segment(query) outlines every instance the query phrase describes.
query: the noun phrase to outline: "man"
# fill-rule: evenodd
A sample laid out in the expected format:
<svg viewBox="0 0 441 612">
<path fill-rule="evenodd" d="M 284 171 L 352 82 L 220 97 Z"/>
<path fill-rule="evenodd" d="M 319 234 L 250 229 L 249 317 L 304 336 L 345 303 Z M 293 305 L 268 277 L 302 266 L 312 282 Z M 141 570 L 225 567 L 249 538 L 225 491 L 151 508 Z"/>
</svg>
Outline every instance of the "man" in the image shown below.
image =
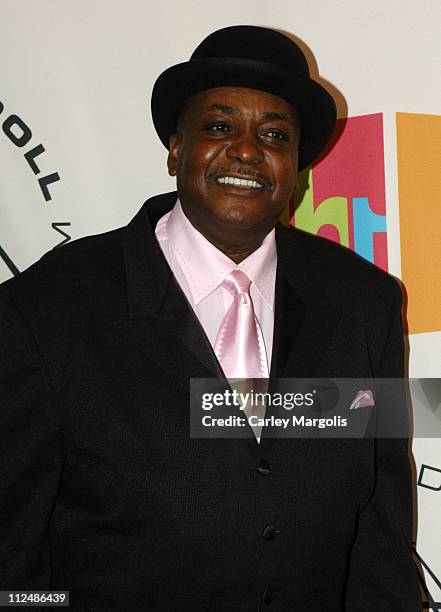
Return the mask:
<svg viewBox="0 0 441 612">
<path fill-rule="evenodd" d="M 177 191 L 150 199 L 126 227 L 97 236 L 86 237 L 53 252 L 1 287 L 2 460 L 0 581 L 2 589 L 68 589 L 73 610 L 376 610 L 416 611 L 421 608 L 416 571 L 411 558 L 411 480 L 405 440 L 274 439 L 263 431 L 246 439 L 194 439 L 189 437 L 189 384 L 191 378 L 270 377 L 394 377 L 402 376 L 401 294 L 398 285 L 389 276 L 331 242 L 280 226 L 276 221 L 296 189 L 297 174 L 323 150 L 335 125 L 335 106 L 329 94 L 309 76 L 306 60 L 298 47 L 282 34 L 264 28 L 237 26 L 216 31 L 200 44 L 190 61 L 168 69 L 156 80 L 151 109 L 159 137 L 169 150 L 168 170 L 177 177 Z"/>
</svg>

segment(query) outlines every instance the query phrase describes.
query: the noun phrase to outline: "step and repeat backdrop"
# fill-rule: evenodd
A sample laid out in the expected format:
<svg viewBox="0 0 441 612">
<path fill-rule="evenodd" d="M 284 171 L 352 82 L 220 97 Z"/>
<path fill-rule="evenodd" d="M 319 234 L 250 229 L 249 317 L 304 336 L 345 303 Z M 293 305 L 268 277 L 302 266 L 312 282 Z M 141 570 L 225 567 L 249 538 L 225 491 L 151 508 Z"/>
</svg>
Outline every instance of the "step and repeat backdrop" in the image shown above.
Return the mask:
<svg viewBox="0 0 441 612">
<path fill-rule="evenodd" d="M 172 64 L 187 60 L 198 43 L 211 31 L 229 25 L 245 23 L 276 28 L 291 35 L 306 52 L 313 74 L 335 94 L 339 113 L 339 139 L 325 157 L 301 175 L 303 200 L 285 211 L 283 222 L 339 242 L 402 280 L 404 284 L 410 377 L 441 378 L 441 115 L 440 58 L 441 4 L 436 0 L 416 4 L 411 0 L 312 0 L 308 3 L 295 0 L 274 0 L 270 2 L 191 0 L 162 3 L 151 0 L 58 0 L 3 0 L 0 7 L 0 282 L 23 271 L 47 251 L 88 234 L 99 233 L 128 223 L 148 196 L 175 189 L 166 169 L 166 152 L 155 134 L 149 111 L 151 89 L 158 74 Z M 434 604 L 441 601 L 441 440 L 435 438 L 414 439 L 415 479 L 418 509 L 418 549 Z"/>
</svg>

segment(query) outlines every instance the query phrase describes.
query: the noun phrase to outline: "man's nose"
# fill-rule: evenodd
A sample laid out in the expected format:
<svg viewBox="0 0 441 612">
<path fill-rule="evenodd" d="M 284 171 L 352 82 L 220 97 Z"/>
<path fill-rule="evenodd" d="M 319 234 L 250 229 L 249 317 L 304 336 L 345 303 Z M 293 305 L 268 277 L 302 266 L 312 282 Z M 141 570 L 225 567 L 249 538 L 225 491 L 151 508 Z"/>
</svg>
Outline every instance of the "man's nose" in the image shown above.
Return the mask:
<svg viewBox="0 0 441 612">
<path fill-rule="evenodd" d="M 249 132 L 244 132 L 236 137 L 229 145 L 226 152 L 228 157 L 241 162 L 242 163 L 254 164 L 261 163 L 264 159 L 264 153 L 255 136 L 255 135 Z"/>
</svg>

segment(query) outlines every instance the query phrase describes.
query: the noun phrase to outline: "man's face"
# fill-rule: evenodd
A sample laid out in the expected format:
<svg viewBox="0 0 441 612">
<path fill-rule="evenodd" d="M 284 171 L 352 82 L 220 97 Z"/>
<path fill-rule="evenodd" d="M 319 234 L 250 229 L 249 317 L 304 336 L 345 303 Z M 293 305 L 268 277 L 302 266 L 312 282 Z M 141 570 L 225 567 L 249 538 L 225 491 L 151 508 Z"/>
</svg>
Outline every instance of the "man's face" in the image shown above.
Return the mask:
<svg viewBox="0 0 441 612">
<path fill-rule="evenodd" d="M 169 174 L 177 176 L 178 194 L 185 213 L 194 226 L 209 240 L 224 252 L 239 252 L 257 248 L 267 234 L 274 226 L 295 190 L 297 179 L 299 133 L 295 111 L 287 101 L 266 92 L 247 88 L 221 87 L 199 92 L 189 99 L 177 133 L 171 136 L 168 162 Z"/>
</svg>

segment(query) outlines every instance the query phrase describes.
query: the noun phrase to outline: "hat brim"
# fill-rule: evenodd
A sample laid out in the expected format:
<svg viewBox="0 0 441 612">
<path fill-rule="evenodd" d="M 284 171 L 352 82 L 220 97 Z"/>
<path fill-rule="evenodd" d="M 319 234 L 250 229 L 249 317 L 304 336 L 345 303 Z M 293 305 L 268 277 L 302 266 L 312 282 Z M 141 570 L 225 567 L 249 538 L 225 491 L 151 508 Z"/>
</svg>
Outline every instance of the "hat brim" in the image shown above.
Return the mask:
<svg viewBox="0 0 441 612">
<path fill-rule="evenodd" d="M 332 135 L 336 121 L 336 107 L 332 96 L 316 81 L 283 67 L 273 64 L 239 58 L 210 58 L 208 59 L 195 59 L 170 67 L 159 76 L 152 91 L 151 108 L 154 126 L 162 143 L 168 150 L 170 135 L 176 132 L 176 125 L 179 111 L 187 98 L 200 91 L 218 87 L 246 87 L 267 92 L 286 100 L 294 106 L 300 117 L 302 124 L 302 133 L 299 148 L 299 171 L 309 165 L 322 151 Z"/>
</svg>

